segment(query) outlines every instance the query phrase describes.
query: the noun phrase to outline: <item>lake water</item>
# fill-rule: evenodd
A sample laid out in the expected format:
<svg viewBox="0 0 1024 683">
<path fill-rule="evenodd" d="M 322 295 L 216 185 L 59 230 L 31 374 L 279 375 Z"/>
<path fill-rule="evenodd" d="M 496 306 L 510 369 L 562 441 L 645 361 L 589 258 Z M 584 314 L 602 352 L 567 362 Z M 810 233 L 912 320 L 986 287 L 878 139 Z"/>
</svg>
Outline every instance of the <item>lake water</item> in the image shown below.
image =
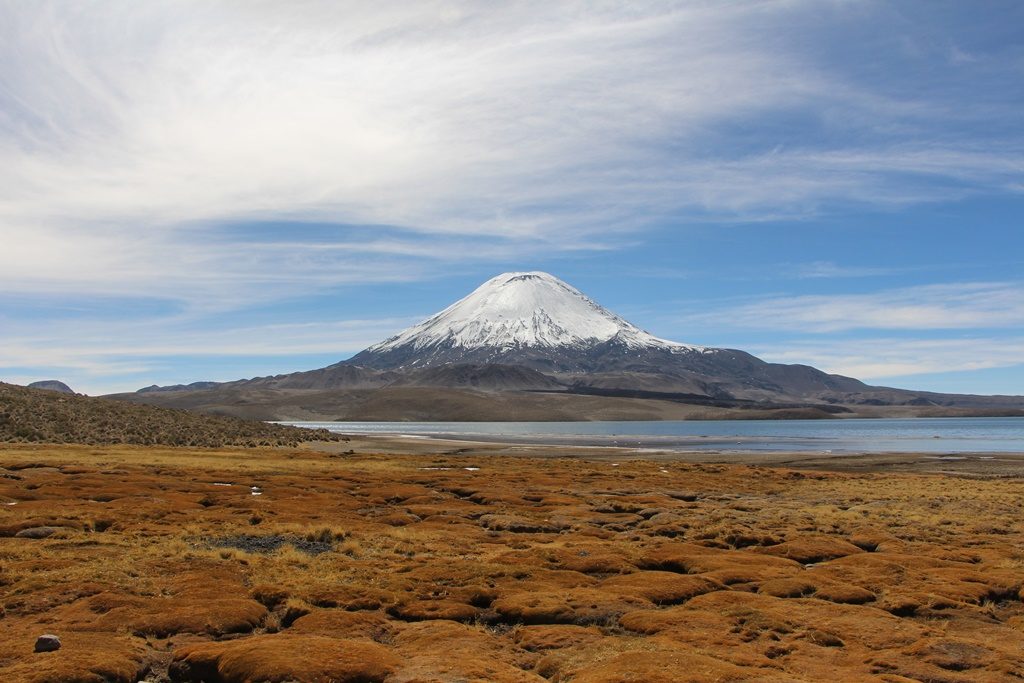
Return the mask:
<svg viewBox="0 0 1024 683">
<path fill-rule="evenodd" d="M 680 421 L 615 422 L 288 422 L 293 425 L 328 429 L 338 433 L 394 435 L 535 444 L 615 446 L 648 449 L 687 451 L 824 451 L 838 454 L 861 452 L 922 452 L 942 454 L 1000 452 L 1024 452 L 1024 417 L 1005 418 L 931 418 L 895 419 Z"/>
</svg>

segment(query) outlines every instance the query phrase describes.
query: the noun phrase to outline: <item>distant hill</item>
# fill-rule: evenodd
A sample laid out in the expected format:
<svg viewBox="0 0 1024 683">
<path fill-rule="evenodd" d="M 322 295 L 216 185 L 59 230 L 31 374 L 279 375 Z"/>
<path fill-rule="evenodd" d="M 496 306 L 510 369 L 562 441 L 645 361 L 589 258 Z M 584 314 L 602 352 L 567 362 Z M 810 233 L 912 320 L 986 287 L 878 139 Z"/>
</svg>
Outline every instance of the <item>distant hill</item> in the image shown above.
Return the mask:
<svg viewBox="0 0 1024 683">
<path fill-rule="evenodd" d="M 197 414 L 185 411 L 76 395 L 0 383 L 0 442 L 26 442 L 159 445 L 207 447 L 240 446 L 293 446 L 305 441 L 322 440 L 339 440 L 339 436 L 323 430 L 309 430 L 229 417 Z"/>
<path fill-rule="evenodd" d="M 216 387 L 218 383 L 209 381 L 199 381 L 187 385 L 177 384 L 179 385 L 164 386 L 152 385 L 139 390 L 139 393 L 161 391 L 186 391 L 207 389 Z"/>
<path fill-rule="evenodd" d="M 76 393 L 66 384 L 58 380 L 44 380 L 31 383 L 32 384 L 26 385 L 30 388 L 40 389 L 70 394 Z"/>
</svg>

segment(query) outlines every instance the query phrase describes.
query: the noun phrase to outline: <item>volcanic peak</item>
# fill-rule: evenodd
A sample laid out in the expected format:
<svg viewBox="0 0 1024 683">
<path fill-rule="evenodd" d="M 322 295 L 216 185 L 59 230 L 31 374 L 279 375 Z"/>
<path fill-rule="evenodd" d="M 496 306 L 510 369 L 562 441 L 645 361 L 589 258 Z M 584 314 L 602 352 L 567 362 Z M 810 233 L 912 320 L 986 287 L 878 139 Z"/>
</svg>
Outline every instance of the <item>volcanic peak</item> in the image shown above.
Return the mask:
<svg viewBox="0 0 1024 683">
<path fill-rule="evenodd" d="M 506 350 L 521 348 L 587 348 L 604 342 L 615 341 L 629 348 L 704 351 L 703 347 L 677 343 L 655 337 L 604 308 L 565 282 L 545 272 L 533 271 L 504 273 L 487 281 L 467 296 L 430 318 L 367 350 L 372 353 L 404 348 L 418 350 L 433 348 L 491 349 Z"/>
</svg>

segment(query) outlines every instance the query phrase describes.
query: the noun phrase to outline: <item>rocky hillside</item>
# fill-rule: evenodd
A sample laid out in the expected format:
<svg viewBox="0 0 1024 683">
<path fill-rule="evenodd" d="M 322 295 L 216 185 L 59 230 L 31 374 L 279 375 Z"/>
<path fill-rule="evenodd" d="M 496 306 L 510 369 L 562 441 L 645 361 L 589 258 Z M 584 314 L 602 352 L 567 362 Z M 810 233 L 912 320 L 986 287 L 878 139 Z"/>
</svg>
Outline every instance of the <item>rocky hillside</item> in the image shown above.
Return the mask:
<svg viewBox="0 0 1024 683">
<path fill-rule="evenodd" d="M 338 440 L 338 436 L 324 430 L 310 430 L 227 417 L 197 414 L 184 411 L 60 393 L 0 383 L 0 442 L 27 442 L 160 445 L 211 447 L 234 446 L 292 446 L 304 441 L 321 440 Z"/>
</svg>

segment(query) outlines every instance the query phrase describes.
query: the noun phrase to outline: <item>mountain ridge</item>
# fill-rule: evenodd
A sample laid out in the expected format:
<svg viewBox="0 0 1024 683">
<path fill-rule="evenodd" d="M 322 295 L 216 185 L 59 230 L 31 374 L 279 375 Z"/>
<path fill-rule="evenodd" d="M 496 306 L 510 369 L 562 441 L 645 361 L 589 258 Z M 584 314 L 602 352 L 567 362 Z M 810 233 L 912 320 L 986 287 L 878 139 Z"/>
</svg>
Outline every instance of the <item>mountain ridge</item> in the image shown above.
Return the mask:
<svg viewBox="0 0 1024 683">
<path fill-rule="evenodd" d="M 704 418 L 766 416 L 828 417 L 890 407 L 930 415 L 945 410 L 990 411 L 1024 409 L 1024 397 L 983 397 L 940 394 L 868 385 L 854 378 L 826 373 L 808 365 L 768 363 L 742 350 L 702 346 L 665 340 L 639 328 L 552 275 L 538 271 L 504 273 L 486 281 L 468 295 L 421 322 L 343 361 L 314 370 L 220 383 L 204 382 L 168 387 L 148 387 L 133 394 L 115 395 L 125 400 L 266 419 L 518 419 L 616 419 L 681 419 L 697 413 L 679 408 L 688 398 Z"/>
</svg>

